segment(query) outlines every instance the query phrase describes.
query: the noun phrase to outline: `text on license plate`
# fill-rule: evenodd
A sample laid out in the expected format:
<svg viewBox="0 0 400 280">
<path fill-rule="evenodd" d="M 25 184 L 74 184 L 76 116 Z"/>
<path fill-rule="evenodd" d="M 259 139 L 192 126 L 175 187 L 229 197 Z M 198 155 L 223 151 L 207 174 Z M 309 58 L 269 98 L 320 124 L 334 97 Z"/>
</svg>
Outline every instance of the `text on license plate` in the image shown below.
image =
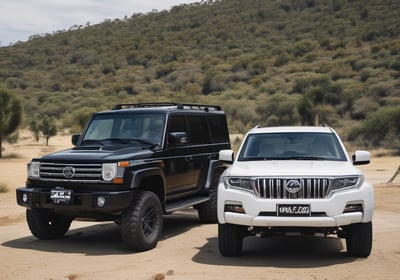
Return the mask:
<svg viewBox="0 0 400 280">
<path fill-rule="evenodd" d="M 280 216 L 310 216 L 311 214 L 310 205 L 304 204 L 281 204 L 277 205 L 277 215 Z"/>
<path fill-rule="evenodd" d="M 72 196 L 72 190 L 62 189 L 52 189 L 50 195 L 50 197 L 53 203 L 56 204 L 69 204 L 71 200 Z"/>
</svg>

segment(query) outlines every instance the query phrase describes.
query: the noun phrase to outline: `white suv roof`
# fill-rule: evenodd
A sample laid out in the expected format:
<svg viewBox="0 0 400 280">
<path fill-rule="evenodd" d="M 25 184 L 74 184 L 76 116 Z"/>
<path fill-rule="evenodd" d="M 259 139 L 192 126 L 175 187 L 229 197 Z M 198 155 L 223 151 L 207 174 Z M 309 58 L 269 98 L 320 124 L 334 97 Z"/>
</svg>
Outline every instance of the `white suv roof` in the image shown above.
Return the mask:
<svg viewBox="0 0 400 280">
<path fill-rule="evenodd" d="M 258 133 L 270 133 L 289 132 L 312 132 L 327 133 L 331 133 L 333 132 L 331 128 L 330 127 L 318 126 L 280 126 L 276 127 L 256 127 L 250 130 L 248 134 L 253 133 L 251 134 Z"/>
</svg>

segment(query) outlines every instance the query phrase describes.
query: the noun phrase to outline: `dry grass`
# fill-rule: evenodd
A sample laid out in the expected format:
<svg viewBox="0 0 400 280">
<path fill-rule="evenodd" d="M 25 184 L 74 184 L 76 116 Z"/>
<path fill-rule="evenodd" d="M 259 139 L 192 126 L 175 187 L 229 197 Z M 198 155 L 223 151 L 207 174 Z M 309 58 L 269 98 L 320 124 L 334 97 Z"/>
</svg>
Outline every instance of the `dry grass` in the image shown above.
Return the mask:
<svg viewBox="0 0 400 280">
<path fill-rule="evenodd" d="M 1 157 L 4 159 L 10 159 L 21 158 L 21 156 L 19 154 L 15 153 L 6 153 Z"/>
<path fill-rule="evenodd" d="M 76 274 L 71 274 L 67 276 L 67 279 L 70 280 L 74 280 L 78 279 L 78 275 Z"/>
<path fill-rule="evenodd" d="M 0 193 L 5 193 L 9 191 L 9 189 L 7 185 L 3 183 L 0 183 Z"/>
</svg>

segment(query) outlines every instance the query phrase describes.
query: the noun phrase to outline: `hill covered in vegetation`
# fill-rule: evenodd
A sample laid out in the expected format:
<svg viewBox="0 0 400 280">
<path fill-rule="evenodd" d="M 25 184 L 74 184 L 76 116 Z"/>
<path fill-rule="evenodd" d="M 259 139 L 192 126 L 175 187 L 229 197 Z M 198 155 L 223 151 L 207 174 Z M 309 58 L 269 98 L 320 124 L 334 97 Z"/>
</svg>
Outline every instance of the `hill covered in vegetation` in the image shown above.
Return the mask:
<svg viewBox="0 0 400 280">
<path fill-rule="evenodd" d="M 89 26 L 74 26 L 70 30 L 32 36 L 29 41 L 0 48 L 0 85 L 16 93 L 23 102 L 26 119 L 41 118 L 45 115 L 56 118 L 60 127 L 78 130 L 90 112 L 111 108 L 115 103 L 164 101 L 213 103 L 222 105 L 228 115 L 231 132 L 243 132 L 256 124 L 271 125 L 326 123 L 346 133 L 374 112 L 386 106 L 400 110 L 400 2 L 396 0 L 245 0 L 220 0 L 174 6 L 170 11 L 156 11 L 146 14 L 134 14 L 123 19 L 106 20 L 100 24 Z"/>
</svg>

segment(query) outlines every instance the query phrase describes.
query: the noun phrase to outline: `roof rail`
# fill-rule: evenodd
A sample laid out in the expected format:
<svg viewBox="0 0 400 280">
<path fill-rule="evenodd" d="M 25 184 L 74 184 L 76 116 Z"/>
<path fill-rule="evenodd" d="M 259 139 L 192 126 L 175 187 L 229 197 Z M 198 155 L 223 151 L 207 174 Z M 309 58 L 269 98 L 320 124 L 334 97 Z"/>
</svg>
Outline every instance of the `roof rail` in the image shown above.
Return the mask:
<svg viewBox="0 0 400 280">
<path fill-rule="evenodd" d="M 207 112 L 210 111 L 221 111 L 221 106 L 217 105 L 208 105 L 189 103 L 182 103 L 162 102 L 156 102 L 152 103 L 142 103 L 128 104 L 130 103 L 122 104 L 118 104 L 114 106 L 113 110 L 117 110 L 129 108 L 141 108 L 162 107 L 175 107 L 178 109 L 185 109 L 190 110 L 188 109 L 197 110 L 203 110 Z"/>
</svg>

